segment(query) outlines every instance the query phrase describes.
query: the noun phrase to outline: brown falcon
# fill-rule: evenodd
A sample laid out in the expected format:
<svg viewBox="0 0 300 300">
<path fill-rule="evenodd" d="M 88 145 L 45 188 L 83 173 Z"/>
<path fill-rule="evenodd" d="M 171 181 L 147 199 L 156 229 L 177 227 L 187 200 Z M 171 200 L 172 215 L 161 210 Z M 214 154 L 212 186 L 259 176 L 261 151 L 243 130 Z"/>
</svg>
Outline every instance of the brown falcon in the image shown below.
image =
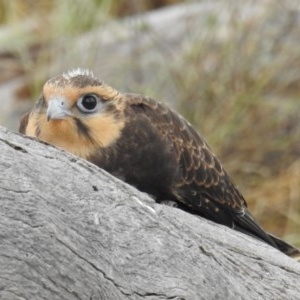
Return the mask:
<svg viewBox="0 0 300 300">
<path fill-rule="evenodd" d="M 42 94 L 31 111 L 22 118 L 20 126 L 20 132 L 64 149 L 93 163 L 141 190 L 154 196 L 157 202 L 165 202 L 170 201 L 177 204 L 180 208 L 253 236 L 265 242 L 290 256 L 299 256 L 300 252 L 280 239 L 269 234 L 263 230 L 249 212 L 245 200 L 205 141 L 193 127 L 180 115 L 164 105 L 144 96 L 133 94 L 123 94 L 96 78 L 90 71 L 78 69 L 55 77 L 45 83 Z"/>
</svg>

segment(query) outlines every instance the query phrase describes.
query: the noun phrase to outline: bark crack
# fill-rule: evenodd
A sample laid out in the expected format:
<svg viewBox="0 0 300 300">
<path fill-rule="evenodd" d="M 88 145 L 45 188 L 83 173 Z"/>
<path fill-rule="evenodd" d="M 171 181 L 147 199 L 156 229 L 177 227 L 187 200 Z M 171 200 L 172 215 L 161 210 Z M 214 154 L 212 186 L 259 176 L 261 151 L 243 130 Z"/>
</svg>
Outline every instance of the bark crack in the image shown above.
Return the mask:
<svg viewBox="0 0 300 300">
<path fill-rule="evenodd" d="M 56 237 L 57 241 L 63 245 L 69 250 L 76 256 L 85 262 L 98 272 L 100 272 L 105 279 L 106 279 L 114 285 L 123 295 L 128 296 L 132 295 L 132 293 L 127 292 L 123 290 L 124 288 L 124 287 L 116 283 L 113 279 L 108 276 L 107 275 L 102 269 L 98 268 L 95 264 L 91 262 L 87 259 L 81 255 L 74 249 L 64 241 L 57 236 Z"/>
<path fill-rule="evenodd" d="M 1 139 L 0 140 L 1 141 L 5 144 L 17 151 L 19 151 L 24 153 L 28 153 L 27 150 L 26 150 L 19 145 L 17 145 L 7 140 Z"/>
</svg>

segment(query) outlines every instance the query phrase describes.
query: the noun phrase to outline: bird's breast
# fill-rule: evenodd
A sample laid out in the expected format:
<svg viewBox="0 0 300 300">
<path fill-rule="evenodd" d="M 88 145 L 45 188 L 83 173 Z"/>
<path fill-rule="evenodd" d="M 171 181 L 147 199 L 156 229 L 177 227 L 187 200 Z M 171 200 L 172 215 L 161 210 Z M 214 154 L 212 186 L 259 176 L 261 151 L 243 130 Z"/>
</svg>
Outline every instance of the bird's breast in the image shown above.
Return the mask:
<svg viewBox="0 0 300 300">
<path fill-rule="evenodd" d="M 122 133 L 116 144 L 103 150 L 102 156 L 93 155 L 90 160 L 110 173 L 120 178 L 126 182 L 136 187 L 140 190 L 156 196 L 158 198 L 164 198 L 168 196 L 174 184 L 174 180 L 178 172 L 178 162 L 174 152 L 173 145 L 168 138 L 158 134 L 157 130 L 146 121 L 140 120 L 138 123 L 132 122 L 128 122 L 122 131 Z"/>
</svg>

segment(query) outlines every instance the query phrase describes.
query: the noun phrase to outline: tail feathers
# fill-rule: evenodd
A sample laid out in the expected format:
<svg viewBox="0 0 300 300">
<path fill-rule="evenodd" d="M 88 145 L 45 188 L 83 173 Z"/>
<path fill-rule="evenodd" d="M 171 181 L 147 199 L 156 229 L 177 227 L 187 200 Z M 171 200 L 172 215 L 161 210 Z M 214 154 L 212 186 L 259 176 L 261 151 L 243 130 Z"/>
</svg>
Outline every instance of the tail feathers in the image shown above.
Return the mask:
<svg viewBox="0 0 300 300">
<path fill-rule="evenodd" d="M 206 205 L 210 205 L 211 209 L 204 212 L 178 202 L 177 204 L 179 208 L 184 210 L 190 213 L 197 214 L 221 224 L 225 225 L 243 233 L 251 236 L 264 242 L 277 249 L 288 256 L 300 260 L 300 250 L 291 245 L 290 245 L 279 238 L 268 233 L 264 230 L 252 216 L 250 212 L 246 209 L 242 211 L 229 211 L 224 209 L 220 209 L 217 215 L 214 212 L 216 208 L 220 208 L 220 206 L 212 201 L 208 201 L 210 202 Z M 165 203 L 171 205 L 173 204 Z"/>
<path fill-rule="evenodd" d="M 274 235 L 268 234 L 269 236 L 273 241 L 276 245 L 279 250 L 289 256 L 297 260 L 300 260 L 300 250 L 282 240 Z"/>
<path fill-rule="evenodd" d="M 252 236 L 263 241 L 289 256 L 296 259 L 300 259 L 300 250 L 289 244 L 277 237 L 270 234 L 263 230 L 257 222 L 251 215 L 249 211 L 245 211 L 245 214 L 241 215 L 235 215 L 234 229 L 242 232 Z"/>
<path fill-rule="evenodd" d="M 244 214 L 239 215 L 235 215 L 234 225 L 234 229 L 242 232 L 249 235 L 261 240 L 278 249 L 277 245 L 274 240 L 270 237 L 268 233 L 264 231 L 258 223 L 252 216 L 249 211 L 245 210 Z"/>
</svg>

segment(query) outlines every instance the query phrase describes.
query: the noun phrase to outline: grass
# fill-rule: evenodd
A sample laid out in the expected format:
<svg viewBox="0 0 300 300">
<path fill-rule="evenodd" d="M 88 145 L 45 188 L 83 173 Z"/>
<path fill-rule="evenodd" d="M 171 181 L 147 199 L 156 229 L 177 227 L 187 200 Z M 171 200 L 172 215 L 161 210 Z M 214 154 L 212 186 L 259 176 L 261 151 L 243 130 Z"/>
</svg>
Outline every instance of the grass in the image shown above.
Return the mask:
<svg viewBox="0 0 300 300">
<path fill-rule="evenodd" d="M 284 25 L 278 26 L 279 32 L 269 31 L 270 24 L 277 22 L 282 9 L 273 4 L 262 23 L 242 22 L 229 24 L 229 30 L 235 33 L 228 40 L 216 42 L 220 27 L 216 26 L 217 22 L 213 22 L 204 40 L 198 40 L 188 49 L 182 65 L 176 66 L 172 72 L 173 77 L 180 86 L 181 110 L 186 117 L 201 130 L 243 192 L 253 213 L 268 230 L 286 238 L 291 242 L 300 246 L 300 180 L 299 176 L 300 148 L 299 140 L 300 134 L 300 103 L 299 99 L 300 89 L 299 80 L 300 45 L 291 45 L 296 36 L 299 37 L 300 33 L 296 31 L 296 16 L 286 10 Z M 232 10 L 230 19 L 234 21 L 236 12 Z M 187 72 L 180 72 L 184 66 L 189 66 Z"/>
<path fill-rule="evenodd" d="M 136 85 L 132 86 L 132 91 L 141 92 L 160 99 L 166 84 L 172 87 L 172 95 L 182 114 L 201 131 L 242 191 L 253 213 L 266 229 L 284 238 L 300 247 L 300 104 L 300 65 L 300 35 L 296 12 L 288 1 L 284 6 L 274 1 L 267 4 L 267 14 L 262 18 L 256 12 L 249 18 L 239 15 L 233 1 L 227 1 L 226 11 L 209 14 L 202 20 L 204 26 L 199 29 L 192 27 L 190 34 L 198 37 L 179 48 L 164 51 L 153 49 L 154 57 L 158 67 L 153 80 L 138 82 L 141 76 L 137 75 Z M 19 58 L 25 74 L 29 77 L 32 99 L 40 92 L 41 86 L 47 74 L 38 72 L 59 58 L 59 53 L 53 44 L 63 38 L 72 47 L 72 42 L 83 33 L 100 27 L 114 15 L 133 14 L 136 7 L 132 4 L 126 7 L 122 1 L 60 1 L 39 1 L 40 5 L 31 14 L 31 18 L 37 18 L 40 25 L 34 38 L 20 39 L 13 50 Z M 11 1 L 1 0 L 0 4 L 4 9 L 1 17 L 7 24 L 18 23 L 18 16 L 11 14 Z M 122 71 L 125 75 L 135 63 L 139 67 L 134 56 L 127 64 L 122 65 Z M 149 33 L 147 27 L 141 26 L 141 34 L 150 34 L 155 48 L 155 38 L 159 41 L 162 37 Z M 20 6 L 21 15 L 27 12 L 26 8 Z M 91 54 L 91 65 L 97 63 Z M 228 17 L 224 24 L 224 13 Z M 38 49 L 33 56 L 34 46 Z M 172 55 L 172 63 L 168 62 Z M 169 3 L 174 1 L 160 1 Z"/>
</svg>

